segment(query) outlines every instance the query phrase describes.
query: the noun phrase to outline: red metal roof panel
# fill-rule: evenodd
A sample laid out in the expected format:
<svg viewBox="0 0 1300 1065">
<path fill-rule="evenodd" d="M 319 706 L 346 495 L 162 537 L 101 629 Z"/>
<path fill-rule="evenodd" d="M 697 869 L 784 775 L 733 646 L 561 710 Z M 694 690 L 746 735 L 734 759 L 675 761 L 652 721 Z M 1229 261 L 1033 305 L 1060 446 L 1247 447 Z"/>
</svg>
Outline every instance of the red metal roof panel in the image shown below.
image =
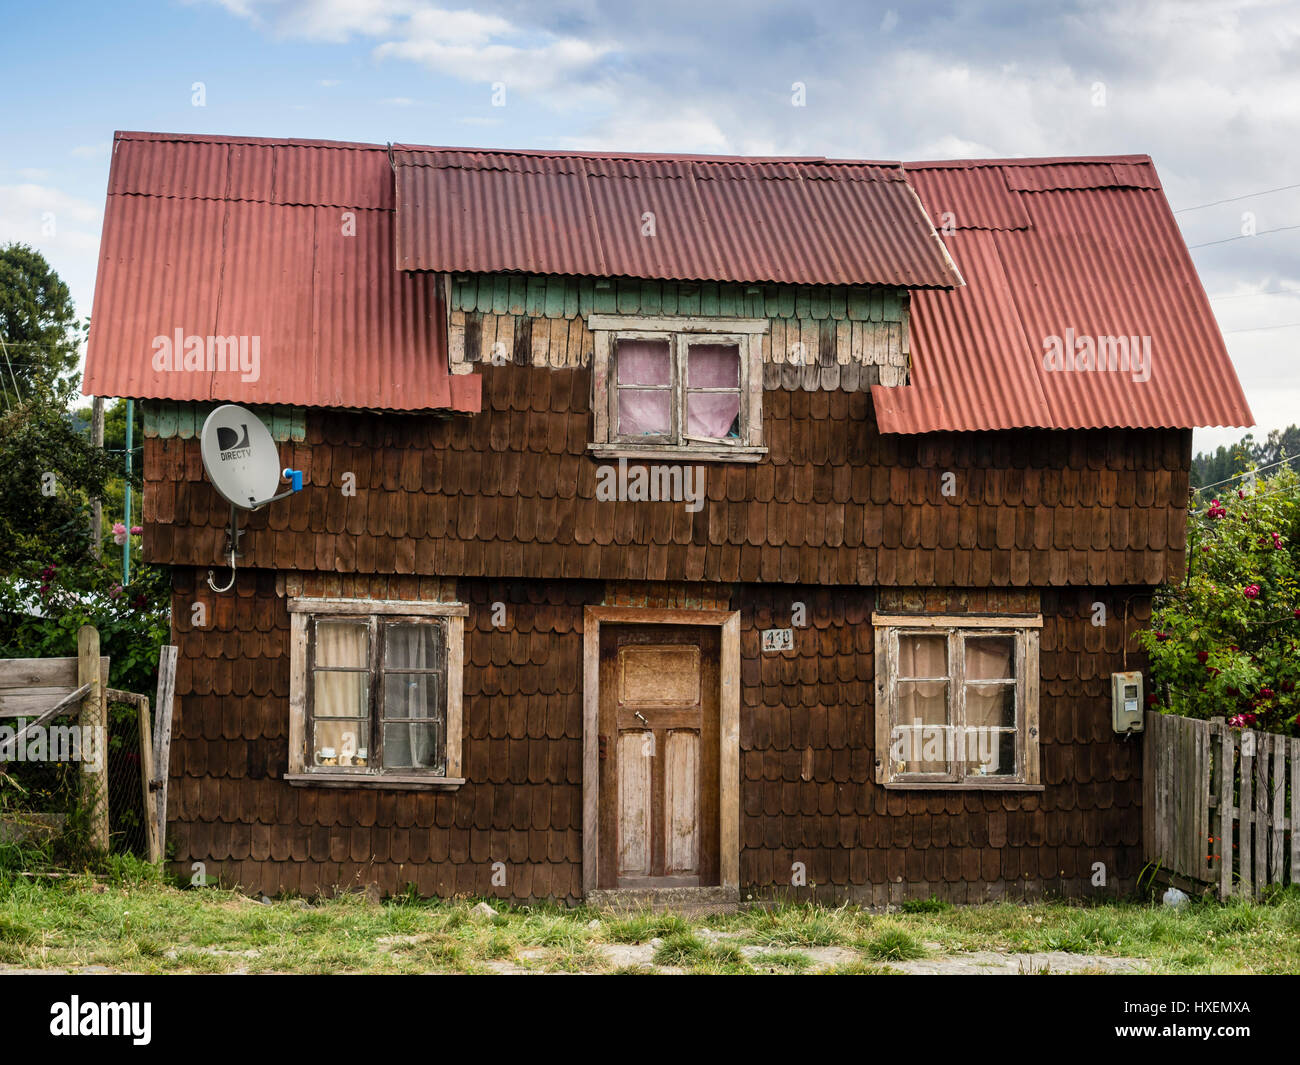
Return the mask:
<svg viewBox="0 0 1300 1065">
<path fill-rule="evenodd" d="M 398 265 L 403 269 L 454 272 L 514 271 L 664 279 L 821 284 L 886 284 L 913 287 L 951 287 L 960 283 L 933 229 L 898 167 L 892 164 L 833 163 L 823 160 L 724 160 L 669 156 L 659 158 L 474 152 L 461 149 L 399 149 L 393 152 L 398 173 Z"/>
<path fill-rule="evenodd" d="M 438 277 L 432 274 L 405 274 L 394 269 L 393 209 L 374 209 L 393 177 L 385 149 L 253 144 L 232 139 L 210 143 L 119 134 L 110 177 L 108 196 L 83 390 L 99 395 L 398 410 L 479 410 L 480 377 L 448 373 L 445 322 Z M 165 370 L 155 369 L 155 338 L 176 336 L 248 337 L 257 339 L 257 376 L 208 366 Z M 320 199 L 300 206 L 268 199 Z M 218 184 L 230 191 L 229 199 L 212 198 Z"/>
<path fill-rule="evenodd" d="M 1033 426 L 1057 428 L 1247 426 L 1254 421 L 1193 264 L 1149 160 L 1120 160 L 1108 186 L 1089 185 L 1102 177 L 1098 164 L 1043 166 L 1033 160 L 999 165 L 1012 189 L 1034 187 L 1020 199 L 1030 218 L 1027 229 L 954 233 L 946 242 L 969 284 L 963 291 L 914 293 L 912 303 L 913 384 L 901 389 L 873 388 L 879 422 L 883 431 L 913 433 L 944 429 L 973 430 Z M 1122 337 L 1141 352 L 1150 344 L 1149 378 L 1143 369 L 1048 369 L 1043 361 L 1052 337 L 1073 350 Z M 928 163 L 920 184 L 936 202 L 959 204 L 972 185 Z"/>
<path fill-rule="evenodd" d="M 928 211 L 932 222 L 945 235 L 954 229 L 1023 229 L 1029 226 L 1029 217 L 1019 193 L 1009 188 L 999 167 L 923 169 L 908 172 L 908 178 Z"/>
</svg>

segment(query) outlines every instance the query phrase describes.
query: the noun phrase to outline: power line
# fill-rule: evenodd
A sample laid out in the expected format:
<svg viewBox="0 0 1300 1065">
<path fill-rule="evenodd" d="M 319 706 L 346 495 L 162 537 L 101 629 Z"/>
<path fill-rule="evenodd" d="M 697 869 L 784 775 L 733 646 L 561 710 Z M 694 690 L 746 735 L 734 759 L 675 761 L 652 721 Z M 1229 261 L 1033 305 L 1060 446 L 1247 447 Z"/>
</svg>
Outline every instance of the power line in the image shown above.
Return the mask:
<svg viewBox="0 0 1300 1065">
<path fill-rule="evenodd" d="M 1264 230 L 1249 234 L 1241 234 L 1236 236 L 1189 246 L 1189 250 L 1222 244 L 1242 239 L 1250 239 L 1259 236 L 1285 231 L 1300 229 L 1300 224 Z"/>
<path fill-rule="evenodd" d="M 1172 213 L 1184 213 L 1260 196 L 1300 188 L 1300 183 L 1237 196 L 1177 210 Z"/>
<path fill-rule="evenodd" d="M 1224 480 L 1207 485 L 1195 487 L 1194 491 L 1203 491 L 1239 480 L 1246 477 L 1251 477 L 1280 465 L 1300 459 L 1300 454 L 1276 461 L 1251 471 L 1247 471 Z"/>
</svg>

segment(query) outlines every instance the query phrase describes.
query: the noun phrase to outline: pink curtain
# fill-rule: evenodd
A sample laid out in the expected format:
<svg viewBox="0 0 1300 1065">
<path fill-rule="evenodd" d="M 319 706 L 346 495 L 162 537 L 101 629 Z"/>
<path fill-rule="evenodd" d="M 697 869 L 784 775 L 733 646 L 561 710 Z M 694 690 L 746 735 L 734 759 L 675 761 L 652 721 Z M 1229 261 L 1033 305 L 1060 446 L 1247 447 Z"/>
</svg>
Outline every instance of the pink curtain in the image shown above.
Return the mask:
<svg viewBox="0 0 1300 1065">
<path fill-rule="evenodd" d="M 671 431 L 671 367 L 669 342 L 656 340 L 622 340 L 618 342 L 616 365 L 618 393 L 618 433 L 623 436 L 666 435 Z"/>
<path fill-rule="evenodd" d="M 720 439 L 739 436 L 738 420 L 740 409 L 740 393 L 694 393 L 688 394 L 687 417 L 687 435 Z"/>
<path fill-rule="evenodd" d="M 667 341 L 653 340 L 619 340 L 617 348 L 617 379 L 619 385 L 649 385 L 668 386 L 671 380 L 669 345 Z"/>
<path fill-rule="evenodd" d="M 736 391 L 703 393 L 688 390 L 686 428 L 687 435 L 720 439 L 739 436 L 740 395 L 739 350 L 735 344 L 692 344 L 689 349 L 688 364 L 688 389 L 732 389 Z"/>
<path fill-rule="evenodd" d="M 739 388 L 739 350 L 734 344 L 692 344 L 689 349 L 688 388 Z"/>
</svg>

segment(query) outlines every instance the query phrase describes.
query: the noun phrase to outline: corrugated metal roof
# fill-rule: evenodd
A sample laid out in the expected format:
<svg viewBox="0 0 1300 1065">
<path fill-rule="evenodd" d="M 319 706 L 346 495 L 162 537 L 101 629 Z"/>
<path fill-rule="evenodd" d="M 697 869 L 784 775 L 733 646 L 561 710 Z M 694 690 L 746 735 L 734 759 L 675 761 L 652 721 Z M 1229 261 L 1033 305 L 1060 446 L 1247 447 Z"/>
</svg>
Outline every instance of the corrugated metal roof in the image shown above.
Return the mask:
<svg viewBox="0 0 1300 1065">
<path fill-rule="evenodd" d="M 387 148 L 362 144 L 123 133 L 116 137 L 84 388 L 104 395 L 394 409 L 479 409 L 479 377 L 447 374 L 442 302 L 432 273 L 394 270 L 393 261 L 452 271 L 518 270 L 592 275 L 822 283 L 864 278 L 912 287 L 912 385 L 873 389 L 880 428 L 893 433 L 1010 428 L 1245 426 L 1253 420 L 1197 275 L 1147 156 L 890 164 L 812 159 L 760 159 L 395 148 L 397 197 Z M 262 375 L 250 383 L 229 372 L 154 372 L 152 341 L 180 329 L 187 335 L 259 335 Z M 1151 337 L 1151 379 L 1095 371 L 1053 372 L 1042 368 L 1046 337 Z M 942 225 L 951 213 L 951 264 L 921 205 Z M 969 284 L 949 291 L 927 289 L 921 278 L 952 285 L 959 267 Z M 645 210 L 656 212 L 656 238 L 640 235 Z M 355 236 L 344 236 L 345 211 L 355 215 Z"/>
<path fill-rule="evenodd" d="M 311 406 L 414 410 L 441 408 L 474 411 L 480 407 L 480 377 L 448 373 L 444 310 L 436 276 L 394 270 L 393 176 L 385 149 L 372 146 L 273 143 L 223 138 L 174 138 L 119 133 L 115 141 L 83 388 L 86 394 Z M 178 329 L 182 336 L 257 336 L 260 359 L 256 381 L 229 370 L 154 370 L 155 337 L 173 337 Z"/>
<path fill-rule="evenodd" d="M 946 244 L 969 285 L 955 292 L 916 292 L 912 300 L 912 384 L 904 388 L 873 388 L 878 421 L 883 431 L 906 433 L 1036 426 L 1054 428 L 1248 426 L 1254 422 L 1196 271 L 1148 157 L 1129 157 L 1106 160 L 996 160 L 987 162 L 904 164 L 931 212 L 949 209 L 974 228 L 945 236 Z M 1050 338 L 1150 338 L 1150 379 L 1139 382 L 1132 372 L 1044 369 L 1044 354 Z M 1026 228 L 1006 228 L 1003 214 L 989 208 L 987 185 L 969 177 L 977 170 L 997 171 L 1029 217 Z"/>
<path fill-rule="evenodd" d="M 677 280 L 827 284 L 849 283 L 948 288 L 962 283 L 897 164 L 804 160 L 762 160 L 529 153 L 478 152 L 462 149 L 399 149 L 395 150 L 398 208 L 398 264 L 401 269 L 458 272 L 511 271 Z"/>
</svg>

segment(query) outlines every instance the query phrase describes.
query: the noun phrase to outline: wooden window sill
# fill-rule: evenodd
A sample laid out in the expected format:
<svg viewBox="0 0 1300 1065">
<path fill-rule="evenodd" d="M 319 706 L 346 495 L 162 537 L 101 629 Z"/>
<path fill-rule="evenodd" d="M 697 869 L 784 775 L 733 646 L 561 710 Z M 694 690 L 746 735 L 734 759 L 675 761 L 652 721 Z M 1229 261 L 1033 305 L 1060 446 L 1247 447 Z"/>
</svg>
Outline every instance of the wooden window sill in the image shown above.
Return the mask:
<svg viewBox="0 0 1300 1065">
<path fill-rule="evenodd" d="M 934 790 L 939 791 L 960 790 L 1042 792 L 1046 787 L 1041 784 L 1029 784 L 1018 782 L 952 782 L 930 781 L 886 781 L 880 786 L 893 790 Z"/>
<path fill-rule="evenodd" d="M 356 774 L 308 772 L 306 773 L 286 773 L 284 779 L 293 786 L 401 790 L 454 791 L 466 782 L 466 778 L 440 777 L 418 774 Z"/>
<path fill-rule="evenodd" d="M 699 462 L 759 463 L 768 455 L 768 449 L 762 446 L 678 447 L 659 445 L 641 445 L 621 443 L 594 443 L 588 445 L 588 451 L 597 459 L 624 458 L 631 460 L 648 460 L 674 462 L 689 464 Z"/>
</svg>

